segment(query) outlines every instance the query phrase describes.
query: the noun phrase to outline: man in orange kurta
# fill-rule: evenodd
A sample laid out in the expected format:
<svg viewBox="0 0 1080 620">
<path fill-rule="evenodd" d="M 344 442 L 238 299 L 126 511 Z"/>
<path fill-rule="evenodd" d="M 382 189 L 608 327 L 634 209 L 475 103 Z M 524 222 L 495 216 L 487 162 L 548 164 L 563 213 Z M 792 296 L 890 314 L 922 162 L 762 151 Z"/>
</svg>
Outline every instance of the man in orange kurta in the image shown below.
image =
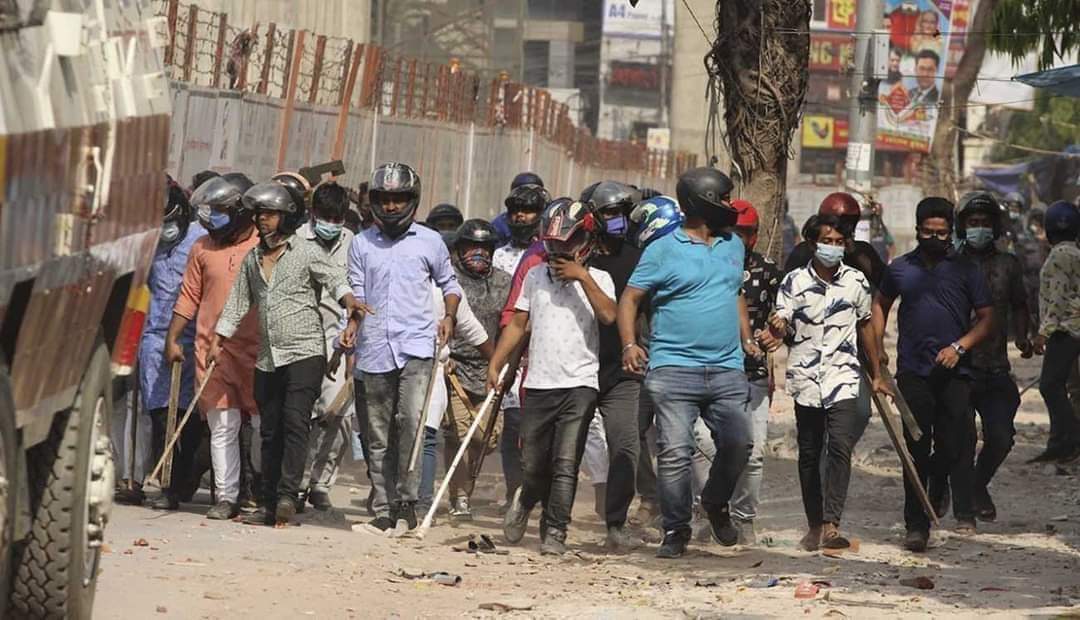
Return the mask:
<svg viewBox="0 0 1080 620">
<path fill-rule="evenodd" d="M 206 182 L 196 190 L 191 201 L 201 223 L 210 232 L 192 246 L 168 333 L 166 355 L 171 360 L 182 359 L 182 351 L 173 344 L 188 322 L 196 320 L 194 355 L 196 359 L 196 382 L 202 384 L 207 368 L 207 356 L 215 327 L 246 254 L 259 243 L 251 212 L 240 203 L 240 196 L 253 184 L 242 175 L 230 174 Z M 253 394 L 254 369 L 259 347 L 259 328 L 257 313 L 249 313 L 241 322 L 235 335 L 227 341 L 217 359 L 217 365 L 197 403 L 210 428 L 211 456 L 219 501 L 206 515 L 212 519 L 229 519 L 237 515 L 241 473 L 240 430 L 243 416 L 258 414 Z"/>
</svg>

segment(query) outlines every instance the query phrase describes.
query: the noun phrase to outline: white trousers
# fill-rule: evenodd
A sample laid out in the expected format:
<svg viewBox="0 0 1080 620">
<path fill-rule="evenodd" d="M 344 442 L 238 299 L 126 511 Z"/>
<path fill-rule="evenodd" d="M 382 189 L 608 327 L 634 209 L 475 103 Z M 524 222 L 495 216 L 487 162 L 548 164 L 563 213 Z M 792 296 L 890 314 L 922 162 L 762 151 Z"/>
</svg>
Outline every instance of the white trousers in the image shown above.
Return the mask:
<svg viewBox="0 0 1080 620">
<path fill-rule="evenodd" d="M 207 412 L 207 420 L 210 431 L 210 449 L 218 501 L 237 502 L 240 478 L 240 454 L 239 433 L 243 416 L 239 409 L 231 408 L 229 409 L 212 409 Z"/>
</svg>

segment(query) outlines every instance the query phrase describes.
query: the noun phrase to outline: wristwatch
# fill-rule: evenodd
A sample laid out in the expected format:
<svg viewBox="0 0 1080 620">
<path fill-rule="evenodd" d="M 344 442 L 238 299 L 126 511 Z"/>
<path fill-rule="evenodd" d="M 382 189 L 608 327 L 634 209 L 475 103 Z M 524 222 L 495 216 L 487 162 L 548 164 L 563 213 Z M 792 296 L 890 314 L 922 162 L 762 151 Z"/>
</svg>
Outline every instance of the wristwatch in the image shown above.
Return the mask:
<svg viewBox="0 0 1080 620">
<path fill-rule="evenodd" d="M 962 355 L 966 354 L 967 350 L 961 345 L 957 342 L 953 342 L 950 346 L 956 351 L 958 355 L 962 356 Z"/>
</svg>

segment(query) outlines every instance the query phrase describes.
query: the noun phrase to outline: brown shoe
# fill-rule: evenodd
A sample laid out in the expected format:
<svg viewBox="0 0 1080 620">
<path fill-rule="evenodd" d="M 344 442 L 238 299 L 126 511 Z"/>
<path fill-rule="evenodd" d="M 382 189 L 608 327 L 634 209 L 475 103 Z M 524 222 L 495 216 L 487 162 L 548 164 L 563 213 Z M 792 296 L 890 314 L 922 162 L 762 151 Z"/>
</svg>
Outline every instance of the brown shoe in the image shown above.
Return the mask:
<svg viewBox="0 0 1080 620">
<path fill-rule="evenodd" d="M 807 551 L 817 551 L 821 545 L 823 527 L 820 525 L 809 527 L 807 534 L 800 540 L 799 547 Z"/>
<path fill-rule="evenodd" d="M 826 549 L 846 549 L 851 547 L 851 542 L 846 538 L 841 535 L 836 524 L 828 523 L 823 524 L 823 531 L 821 539 L 821 546 Z"/>
</svg>

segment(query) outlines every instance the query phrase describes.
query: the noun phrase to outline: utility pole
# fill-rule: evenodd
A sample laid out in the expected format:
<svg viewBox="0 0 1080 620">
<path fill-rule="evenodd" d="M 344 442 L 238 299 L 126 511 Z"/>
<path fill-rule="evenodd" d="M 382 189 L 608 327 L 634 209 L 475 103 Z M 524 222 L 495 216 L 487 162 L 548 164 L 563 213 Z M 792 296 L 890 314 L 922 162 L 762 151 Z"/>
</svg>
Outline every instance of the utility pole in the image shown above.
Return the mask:
<svg viewBox="0 0 1080 620">
<path fill-rule="evenodd" d="M 659 91 L 660 101 L 660 127 L 670 128 L 668 92 L 669 68 L 670 58 L 668 25 L 668 0 L 661 0 L 661 37 L 660 41 L 661 49 L 659 59 L 660 87 Z"/>
<path fill-rule="evenodd" d="M 526 22 L 528 11 L 528 0 L 519 0 L 517 23 L 519 71 L 518 82 L 524 84 L 525 80 L 525 72 L 526 56 L 525 52 L 526 34 Z"/>
<path fill-rule="evenodd" d="M 867 195 L 872 191 L 874 171 L 874 148 L 876 133 L 876 111 L 879 79 L 874 73 L 874 65 L 875 31 L 881 23 L 884 9 L 882 0 L 857 0 L 854 67 L 851 84 L 851 103 L 849 121 L 849 135 L 845 168 L 847 189 L 853 193 Z"/>
</svg>

